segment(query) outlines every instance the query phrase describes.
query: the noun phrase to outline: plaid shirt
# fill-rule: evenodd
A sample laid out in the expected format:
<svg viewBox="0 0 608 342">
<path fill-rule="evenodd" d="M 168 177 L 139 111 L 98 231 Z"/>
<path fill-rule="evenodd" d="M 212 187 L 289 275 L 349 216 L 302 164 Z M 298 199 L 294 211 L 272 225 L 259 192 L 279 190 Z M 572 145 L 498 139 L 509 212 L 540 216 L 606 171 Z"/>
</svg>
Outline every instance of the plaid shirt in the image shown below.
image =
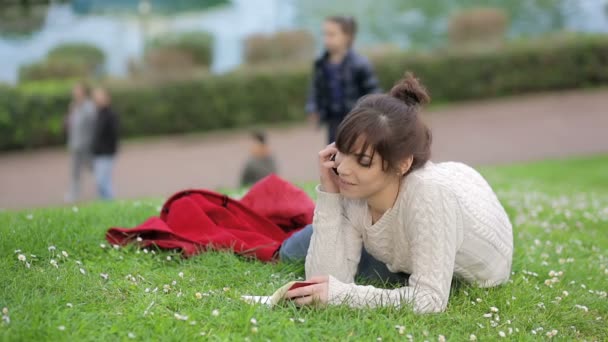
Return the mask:
<svg viewBox="0 0 608 342">
<path fill-rule="evenodd" d="M 340 73 L 338 78 L 341 88 L 341 103 L 334 103 L 335 88 L 333 93 L 327 71 L 327 66 L 329 54 L 326 52 L 314 62 L 313 71 L 313 75 L 310 87 L 308 99 L 306 105 L 306 111 L 309 113 L 319 113 L 321 120 L 326 121 L 330 119 L 335 119 L 342 120 L 354 106 L 359 99 L 363 96 L 372 93 L 378 93 L 381 91 L 372 66 L 368 59 L 351 50 L 350 49 L 343 61 L 339 66 Z"/>
</svg>

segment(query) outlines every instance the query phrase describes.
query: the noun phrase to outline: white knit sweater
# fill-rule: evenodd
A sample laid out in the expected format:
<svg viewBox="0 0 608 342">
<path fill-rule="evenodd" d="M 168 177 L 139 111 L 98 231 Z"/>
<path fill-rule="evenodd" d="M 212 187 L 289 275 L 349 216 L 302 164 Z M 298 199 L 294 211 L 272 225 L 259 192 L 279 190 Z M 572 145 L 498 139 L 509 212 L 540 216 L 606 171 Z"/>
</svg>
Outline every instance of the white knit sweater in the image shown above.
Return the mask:
<svg viewBox="0 0 608 342">
<path fill-rule="evenodd" d="M 424 167 L 413 172 L 404 178 L 395 204 L 375 224 L 371 225 L 371 216 L 365 201 L 344 199 L 341 195 L 323 192 L 317 188 L 318 195 L 313 224 L 313 233 L 306 260 L 306 276 L 329 275 L 329 303 L 363 307 L 411 304 L 415 312 L 422 313 L 445 311 L 448 301 L 452 278 L 456 276 L 482 287 L 495 286 L 506 282 L 510 277 L 513 247 L 512 227 L 508 217 L 492 189 L 477 171 L 461 163 L 427 163 Z M 390 271 L 411 274 L 407 285 L 397 289 L 386 289 L 355 285 L 354 280 L 363 246 L 377 259 L 387 264 Z"/>
</svg>

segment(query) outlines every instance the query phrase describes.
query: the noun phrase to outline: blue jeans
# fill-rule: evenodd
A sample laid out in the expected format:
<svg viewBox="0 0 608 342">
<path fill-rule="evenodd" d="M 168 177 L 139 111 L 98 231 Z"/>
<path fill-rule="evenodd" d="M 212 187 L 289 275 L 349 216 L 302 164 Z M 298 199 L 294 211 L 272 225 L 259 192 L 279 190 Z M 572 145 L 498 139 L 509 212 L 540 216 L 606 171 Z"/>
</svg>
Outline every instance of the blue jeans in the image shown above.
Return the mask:
<svg viewBox="0 0 608 342">
<path fill-rule="evenodd" d="M 98 194 L 101 199 L 107 200 L 111 200 L 114 196 L 112 186 L 112 172 L 114 161 L 114 156 L 96 156 L 94 159 L 94 173 L 96 181 Z"/>
<path fill-rule="evenodd" d="M 409 275 L 405 273 L 394 273 L 388 270 L 387 265 L 373 257 L 363 248 L 356 276 L 371 281 L 378 281 L 383 283 L 396 284 L 406 284 Z M 280 260 L 291 262 L 302 262 L 305 260 L 313 231 L 312 225 L 308 225 L 283 242 L 279 252 Z"/>
</svg>

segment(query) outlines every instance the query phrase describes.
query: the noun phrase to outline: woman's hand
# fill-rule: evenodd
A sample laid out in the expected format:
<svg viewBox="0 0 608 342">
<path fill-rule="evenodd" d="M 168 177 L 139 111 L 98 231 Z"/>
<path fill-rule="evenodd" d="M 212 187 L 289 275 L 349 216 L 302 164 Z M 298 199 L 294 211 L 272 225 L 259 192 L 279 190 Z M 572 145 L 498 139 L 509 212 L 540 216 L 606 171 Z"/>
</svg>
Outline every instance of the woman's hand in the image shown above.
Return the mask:
<svg viewBox="0 0 608 342">
<path fill-rule="evenodd" d="M 322 189 L 322 191 L 332 193 L 339 193 L 338 176 L 333 169 L 337 167 L 336 163 L 332 159 L 338 152 L 337 148 L 335 147 L 335 143 L 332 143 L 324 149 L 319 152 L 320 181 Z"/>
<path fill-rule="evenodd" d="M 329 276 L 318 276 L 307 280 L 307 282 L 312 282 L 316 284 L 303 287 L 301 287 L 291 290 L 286 293 L 285 298 L 293 301 L 296 305 L 300 306 L 320 304 L 327 304 L 328 300 L 328 296 Z"/>
</svg>

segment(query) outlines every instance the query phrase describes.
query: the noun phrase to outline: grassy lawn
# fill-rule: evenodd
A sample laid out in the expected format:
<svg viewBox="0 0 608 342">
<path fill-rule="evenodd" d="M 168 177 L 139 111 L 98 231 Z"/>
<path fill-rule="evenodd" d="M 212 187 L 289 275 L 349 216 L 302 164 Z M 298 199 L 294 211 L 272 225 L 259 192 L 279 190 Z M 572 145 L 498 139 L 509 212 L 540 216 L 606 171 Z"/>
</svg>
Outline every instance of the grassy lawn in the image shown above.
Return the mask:
<svg viewBox="0 0 608 342">
<path fill-rule="evenodd" d="M 406 309 L 355 310 L 343 307 L 320 309 L 299 309 L 291 305 L 271 309 L 249 305 L 239 300 L 242 294 L 269 295 L 283 283 L 303 276 L 303 265 L 267 264 L 245 260 L 227 253 L 210 252 L 185 261 L 173 253 L 128 248 L 114 249 L 104 241 L 105 230 L 111 226 L 130 227 L 157 213 L 160 201 L 121 201 L 109 204 L 95 203 L 79 207 L 0 213 L 0 307 L 9 310 L 0 324 L 0 341 L 85 340 L 280 340 L 406 340 L 410 336 L 416 341 L 468 340 L 472 333 L 480 340 L 512 339 L 517 340 L 543 340 L 548 339 L 602 341 L 608 339 L 608 210 L 608 156 L 481 169 L 497 191 L 513 222 L 516 248 L 512 280 L 507 286 L 483 290 L 460 284 L 453 288 L 448 310 L 443 314 L 416 316 Z M 18 260 L 19 253 L 26 257 L 25 261 Z"/>
</svg>

